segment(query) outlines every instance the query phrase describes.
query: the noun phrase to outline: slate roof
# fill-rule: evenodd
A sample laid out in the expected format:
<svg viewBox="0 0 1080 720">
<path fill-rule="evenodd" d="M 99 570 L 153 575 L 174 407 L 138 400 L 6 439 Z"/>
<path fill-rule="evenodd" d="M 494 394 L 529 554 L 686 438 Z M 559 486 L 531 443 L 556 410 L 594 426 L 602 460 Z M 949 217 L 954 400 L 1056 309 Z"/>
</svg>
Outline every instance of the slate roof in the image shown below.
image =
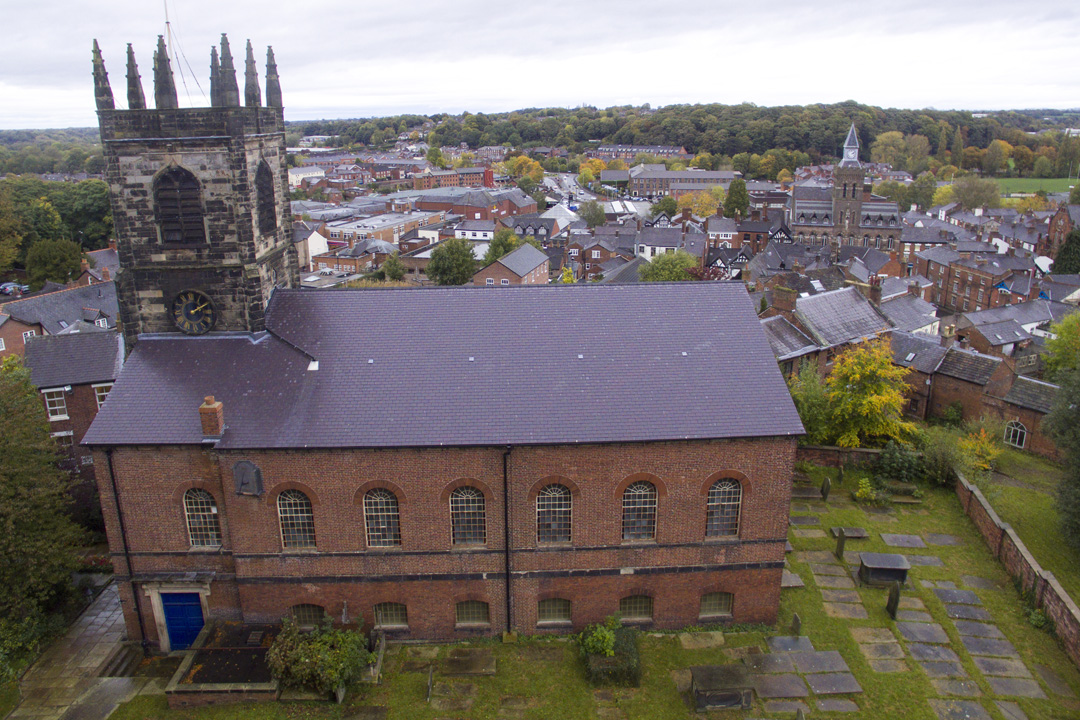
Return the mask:
<svg viewBox="0 0 1080 720">
<path fill-rule="evenodd" d="M 1038 325 L 1043 323 L 1059 321 L 1068 315 L 1078 311 L 1077 306 L 1043 300 L 1033 300 L 1025 302 L 993 308 L 981 311 L 965 313 L 963 317 L 970 325 L 979 326 L 1013 320 L 1023 325 Z"/>
<path fill-rule="evenodd" d="M 806 297 L 797 297 L 795 315 L 810 332 L 814 340 L 822 347 L 830 347 L 876 335 L 891 328 L 888 322 L 855 288 L 850 287 Z"/>
<path fill-rule="evenodd" d="M 637 257 L 627 262 L 625 262 L 618 267 L 611 271 L 605 270 L 601 279 L 596 282 L 600 284 L 623 284 L 638 283 L 642 282 L 640 278 L 640 268 L 648 263 L 647 259 L 643 257 Z M 606 262 L 602 269 L 608 264 Z"/>
<path fill-rule="evenodd" d="M 949 348 L 944 358 L 938 368 L 938 373 L 979 385 L 986 385 L 993 373 L 1001 363 L 1001 359 L 972 351 L 953 348 Z"/>
<path fill-rule="evenodd" d="M 802 425 L 743 284 L 698 282 L 404 290 L 276 291 L 266 314 L 267 332 L 257 334 L 151 335 L 140 337 L 109 398 L 84 439 L 87 445 L 202 444 L 197 408 L 208 394 L 223 401 L 226 431 L 216 446 L 221 449 L 333 447 L 420 447 L 623 442 L 802 435 Z M 395 382 L 386 377 L 410 369 Z"/>
<path fill-rule="evenodd" d="M 105 316 L 109 328 L 114 328 L 119 311 L 114 280 L 86 286 L 81 286 L 12 301 L 4 305 L 3 312 L 25 324 L 40 324 L 47 334 L 57 334 L 66 327 L 80 320 L 87 319 L 93 320 L 100 316 Z"/>
<path fill-rule="evenodd" d="M 117 378 L 124 361 L 123 337 L 116 331 L 99 330 L 98 331 L 34 337 L 26 344 L 24 361 L 31 373 L 31 380 L 36 387 L 43 388 L 113 381 Z"/>
<path fill-rule="evenodd" d="M 777 361 L 783 361 L 804 355 L 818 349 L 814 342 L 782 316 L 775 316 L 761 321 L 762 326 Z"/>
<path fill-rule="evenodd" d="M 882 295 L 882 299 L 886 300 L 909 291 L 909 284 L 917 284 L 921 290 L 933 284 L 930 280 L 918 274 L 914 274 L 909 276 L 901 278 L 891 277 L 885 277 L 881 279 Z"/>
<path fill-rule="evenodd" d="M 1008 403 L 1033 410 L 1045 414 L 1049 412 L 1059 389 L 1059 386 L 1023 376 L 1017 376 L 1009 391 L 1003 399 Z"/>
<path fill-rule="evenodd" d="M 497 261 L 519 277 L 523 277 L 544 263 L 549 261 L 547 254 L 530 244 L 526 243 Z"/>
<path fill-rule="evenodd" d="M 1023 341 L 1032 337 L 1016 320 L 1009 320 L 977 326 L 973 328 L 982 335 L 992 347 Z"/>
<path fill-rule="evenodd" d="M 880 303 L 879 310 L 897 330 L 912 332 L 934 323 L 937 319 L 934 305 L 918 297 L 906 293 Z"/>
<path fill-rule="evenodd" d="M 92 266 L 88 271 L 96 280 L 101 281 L 102 279 L 103 270 L 107 268 L 110 274 L 110 278 L 115 278 L 117 272 L 119 268 L 118 252 L 112 248 L 106 248 L 100 250 L 92 251 L 85 254 Z"/>
<path fill-rule="evenodd" d="M 666 228 L 654 227 L 646 227 L 639 231 L 634 241 L 636 245 L 643 245 L 659 247 L 665 247 L 678 248 L 682 240 L 682 229 L 679 227 L 670 227 Z"/>
<path fill-rule="evenodd" d="M 890 340 L 894 364 L 912 368 L 919 372 L 929 375 L 935 373 L 948 350 L 940 344 L 940 338 L 936 336 L 917 335 L 912 333 L 900 331 L 894 331 L 890 336 Z"/>
</svg>

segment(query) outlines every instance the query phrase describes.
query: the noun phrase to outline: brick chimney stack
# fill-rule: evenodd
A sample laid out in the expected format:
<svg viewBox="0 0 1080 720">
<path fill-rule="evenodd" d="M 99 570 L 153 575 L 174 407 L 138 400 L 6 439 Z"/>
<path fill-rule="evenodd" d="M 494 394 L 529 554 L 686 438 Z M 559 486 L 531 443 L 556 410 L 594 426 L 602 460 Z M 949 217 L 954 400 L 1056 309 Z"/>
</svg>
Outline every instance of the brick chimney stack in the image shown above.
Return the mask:
<svg viewBox="0 0 1080 720">
<path fill-rule="evenodd" d="M 909 282 L 907 288 L 909 294 L 915 297 L 921 297 L 921 290 L 920 286 L 918 282 Z"/>
<path fill-rule="evenodd" d="M 773 289 L 772 294 L 772 306 L 778 310 L 784 312 L 794 312 L 796 305 L 797 295 L 796 291 L 790 288 L 780 286 Z"/>
<path fill-rule="evenodd" d="M 875 275 L 870 277 L 869 282 L 869 301 L 875 306 L 880 306 L 882 295 L 882 290 L 880 278 Z"/>
<path fill-rule="evenodd" d="M 108 267 L 103 267 L 101 273 L 101 278 L 103 282 L 109 282 L 111 279 L 111 274 Z"/>
<path fill-rule="evenodd" d="M 198 408 L 203 435 L 207 439 L 219 439 L 223 436 L 224 426 L 223 404 L 219 401 L 215 401 L 214 396 L 206 396 L 202 405 Z"/>
</svg>

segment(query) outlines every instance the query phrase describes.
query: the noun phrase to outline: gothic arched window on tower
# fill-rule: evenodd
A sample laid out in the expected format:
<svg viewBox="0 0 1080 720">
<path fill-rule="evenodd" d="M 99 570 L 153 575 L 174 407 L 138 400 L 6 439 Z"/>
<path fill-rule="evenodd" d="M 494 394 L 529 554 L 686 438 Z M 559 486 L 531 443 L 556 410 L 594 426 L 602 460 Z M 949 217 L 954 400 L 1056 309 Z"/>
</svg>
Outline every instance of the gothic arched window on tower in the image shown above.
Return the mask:
<svg viewBox="0 0 1080 720">
<path fill-rule="evenodd" d="M 273 177 L 271 172 L 266 162 L 262 160 L 257 167 L 255 182 L 256 188 L 258 227 L 261 234 L 273 234 L 277 228 L 277 224 Z"/>
<path fill-rule="evenodd" d="M 156 180 L 153 191 L 156 217 L 163 241 L 167 243 L 198 244 L 206 241 L 201 200 L 201 189 L 198 181 L 192 173 L 180 167 L 171 167 L 162 173 Z"/>
</svg>

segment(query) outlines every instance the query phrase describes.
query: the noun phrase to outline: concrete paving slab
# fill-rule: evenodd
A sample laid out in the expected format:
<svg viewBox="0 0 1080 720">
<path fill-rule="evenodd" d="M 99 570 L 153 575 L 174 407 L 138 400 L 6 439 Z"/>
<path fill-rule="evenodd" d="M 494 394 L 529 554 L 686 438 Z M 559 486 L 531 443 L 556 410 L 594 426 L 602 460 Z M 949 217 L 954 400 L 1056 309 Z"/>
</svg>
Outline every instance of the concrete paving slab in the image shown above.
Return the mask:
<svg viewBox="0 0 1080 720">
<path fill-rule="evenodd" d="M 798 672 L 804 674 L 810 673 L 845 672 L 850 669 L 838 651 L 814 651 L 812 652 L 794 652 L 789 654 Z"/>
<path fill-rule="evenodd" d="M 914 643 L 906 648 L 913 658 L 919 661 L 956 662 L 960 662 L 960 658 L 951 648 L 938 645 L 934 645 Z"/>
<path fill-rule="evenodd" d="M 806 675 L 806 680 L 813 692 L 817 695 L 847 694 L 862 693 L 863 689 L 854 676 L 848 672 L 837 672 Z"/>
<path fill-rule="evenodd" d="M 966 680 L 946 678 L 935 678 L 930 680 L 940 695 L 966 697 L 979 697 L 983 694 L 974 680 Z"/>
<path fill-rule="evenodd" d="M 1008 657 L 1019 657 L 1018 653 L 1011 643 L 1006 640 L 1002 640 L 965 636 L 961 638 L 962 644 L 969 653 L 973 655 Z"/>
<path fill-rule="evenodd" d="M 1004 639 L 1004 634 L 994 625 L 985 623 L 959 620 L 953 622 L 960 635 L 1000 639 Z"/>
<path fill-rule="evenodd" d="M 860 604 L 838 603 L 832 603 L 824 602 L 823 607 L 826 614 L 831 617 L 846 619 L 868 619 L 868 614 L 866 608 Z"/>
<path fill-rule="evenodd" d="M 861 627 L 854 627 L 848 629 L 856 643 L 896 643 L 898 642 L 894 634 L 887 628 Z"/>
<path fill-rule="evenodd" d="M 708 649 L 719 647 L 725 644 L 724 633 L 720 631 L 712 631 L 710 632 L 680 633 L 678 636 L 682 648 L 687 650 Z"/>
<path fill-rule="evenodd" d="M 1019 659 L 973 656 L 973 661 L 976 666 L 984 675 L 1005 677 L 1032 678 L 1031 673 Z"/>
<path fill-rule="evenodd" d="M 767 645 L 772 652 L 800 652 L 813 651 L 814 647 L 810 639 L 805 636 L 793 637 L 795 636 L 775 636 L 766 639 Z"/>
<path fill-rule="evenodd" d="M 135 697 L 147 682 L 147 678 L 126 678 L 99 678 L 94 686 L 68 707 L 61 720 L 106 720 L 119 705 Z"/>
<path fill-rule="evenodd" d="M 951 700 L 929 699 L 928 702 L 940 720 L 992 720 L 991 716 L 978 702 L 969 700 Z"/>
<path fill-rule="evenodd" d="M 808 563 L 812 562 L 819 563 L 837 565 L 839 561 L 833 553 L 829 551 L 799 551 L 794 554 L 797 560 Z"/>
<path fill-rule="evenodd" d="M 785 568 L 782 572 L 781 588 L 785 589 L 805 587 L 805 583 L 799 575 Z"/>
<path fill-rule="evenodd" d="M 902 637 L 906 640 L 913 642 L 937 644 L 947 644 L 950 642 L 948 636 L 940 625 L 936 623 L 925 623 L 897 622 L 896 626 Z"/>
<path fill-rule="evenodd" d="M 816 575 L 846 576 L 847 572 L 842 566 L 818 563 L 811 563 L 810 568 L 811 572 Z"/>
<path fill-rule="evenodd" d="M 1003 716 L 1004 720 L 1028 720 L 1028 717 L 1016 702 L 1004 701 L 996 700 L 995 704 Z"/>
<path fill-rule="evenodd" d="M 775 675 L 751 675 L 751 684 L 758 696 L 763 699 L 786 698 L 796 698 L 807 697 L 809 693 L 804 682 L 798 675 L 790 674 L 779 674 Z"/>
<path fill-rule="evenodd" d="M 881 539 L 886 545 L 891 547 L 912 548 L 927 548 L 926 544 L 919 535 L 905 534 L 881 533 Z"/>
<path fill-rule="evenodd" d="M 960 619 L 980 621 L 988 621 L 993 618 L 988 611 L 983 608 L 978 606 L 945 604 L 945 609 L 948 617 L 954 619 Z"/>
<path fill-rule="evenodd" d="M 852 701 L 844 699 L 823 699 L 817 701 L 817 708 L 823 712 L 840 713 L 859 712 L 859 706 Z"/>
<path fill-rule="evenodd" d="M 898 610 L 896 618 L 899 621 L 928 623 L 933 621 L 932 616 L 927 612 L 918 610 Z"/>
<path fill-rule="evenodd" d="M 967 677 L 968 673 L 959 662 L 919 662 L 919 664 L 930 678 L 958 678 Z"/>
<path fill-rule="evenodd" d="M 861 598 L 858 592 L 854 590 L 828 589 L 820 589 L 824 602 L 843 603 L 861 603 Z"/>
<path fill-rule="evenodd" d="M 981 601 L 973 591 L 944 588 L 939 587 L 933 591 L 937 597 L 944 603 L 955 604 L 978 605 L 982 605 Z"/>
<path fill-rule="evenodd" d="M 968 587 L 977 589 L 998 590 L 1005 589 L 1000 585 L 991 579 L 968 575 L 962 575 L 961 580 L 962 584 Z"/>
<path fill-rule="evenodd" d="M 869 660 L 886 659 L 902 659 L 904 656 L 903 648 L 897 643 L 880 643 L 876 644 L 859 644 L 858 646 L 863 655 Z"/>
<path fill-rule="evenodd" d="M 925 606 L 922 600 L 916 597 L 904 595 L 900 598 L 898 606 L 900 609 L 911 610 L 924 610 Z"/>
<path fill-rule="evenodd" d="M 1047 697 L 1037 682 L 1031 679 L 987 676 L 987 680 L 996 695 L 1040 699 L 1047 699 Z"/>
<path fill-rule="evenodd" d="M 931 555 L 922 555 L 908 554 L 904 556 L 908 561 L 911 566 L 915 567 L 919 566 L 926 567 L 943 567 L 944 563 L 939 556 Z"/>
<path fill-rule="evenodd" d="M 855 589 L 854 581 L 850 577 L 830 576 L 824 576 L 814 575 L 814 581 L 819 587 L 839 589 Z"/>
<path fill-rule="evenodd" d="M 867 662 L 875 672 L 884 674 L 906 672 L 910 669 L 904 660 L 892 659 L 872 659 Z"/>
<path fill-rule="evenodd" d="M 1066 681 L 1059 676 L 1053 669 L 1048 666 L 1040 664 L 1035 664 L 1034 668 L 1039 677 L 1046 683 L 1051 693 L 1062 697 L 1075 698 L 1076 694 Z"/>
<path fill-rule="evenodd" d="M 846 550 L 843 554 L 843 562 L 851 566 L 858 566 L 861 561 L 861 553 L 856 551 Z"/>
<path fill-rule="evenodd" d="M 794 515 L 789 518 L 790 525 L 797 526 L 819 525 L 820 521 L 818 517 L 811 515 Z"/>
</svg>

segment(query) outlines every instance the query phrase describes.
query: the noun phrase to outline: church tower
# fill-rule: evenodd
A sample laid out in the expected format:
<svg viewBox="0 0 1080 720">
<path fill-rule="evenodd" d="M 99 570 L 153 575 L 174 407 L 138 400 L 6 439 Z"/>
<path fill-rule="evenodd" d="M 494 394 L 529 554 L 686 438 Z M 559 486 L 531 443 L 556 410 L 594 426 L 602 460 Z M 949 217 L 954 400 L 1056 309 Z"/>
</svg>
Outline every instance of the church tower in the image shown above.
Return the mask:
<svg viewBox="0 0 1080 720">
<path fill-rule="evenodd" d="M 147 106 L 133 48 L 127 45 L 127 109 L 117 109 L 97 41 L 93 47 L 93 70 L 96 100 L 120 264 L 116 279 L 125 341 L 130 349 L 140 333 L 176 332 L 197 335 L 212 331 L 262 331 L 265 307 L 275 287 L 299 287 L 298 261 L 292 242 L 281 93 L 273 51 L 268 47 L 266 65 L 266 103 L 263 107 L 251 42 L 247 42 L 243 106 L 228 39 L 222 34 L 220 48 L 211 51 L 210 107 L 180 109 L 165 40 L 159 35 L 153 61 L 154 109 Z"/>
<path fill-rule="evenodd" d="M 854 123 L 852 123 L 844 145 L 843 156 L 833 171 L 833 216 L 837 245 L 856 244 L 856 234 L 860 225 L 859 221 L 864 191 L 865 171 L 858 158 L 859 152 L 859 141 Z"/>
</svg>

